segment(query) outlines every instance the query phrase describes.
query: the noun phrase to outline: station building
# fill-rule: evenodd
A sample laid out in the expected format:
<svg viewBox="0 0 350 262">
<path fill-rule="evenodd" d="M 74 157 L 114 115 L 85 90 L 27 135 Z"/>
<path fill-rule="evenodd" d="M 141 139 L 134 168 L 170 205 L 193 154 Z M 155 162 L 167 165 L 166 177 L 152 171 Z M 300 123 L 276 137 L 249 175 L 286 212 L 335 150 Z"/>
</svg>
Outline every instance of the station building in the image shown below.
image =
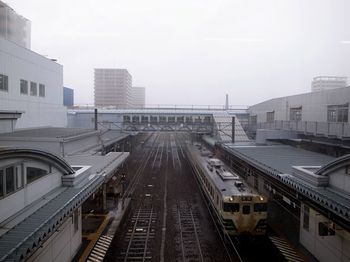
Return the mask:
<svg viewBox="0 0 350 262">
<path fill-rule="evenodd" d="M 97 216 L 102 221 L 108 218 L 108 192 L 112 190 L 111 186 L 120 181 L 122 172 L 126 172 L 124 163 L 128 156 L 129 152 L 115 152 L 123 147 L 128 148 L 127 136 L 112 134 L 101 136 L 100 131 L 79 129 L 57 128 L 36 128 L 0 134 L 0 261 L 18 261 L 24 259 L 30 261 L 71 261 L 83 245 L 84 233 L 89 230 L 90 219 L 94 220 Z"/>
<path fill-rule="evenodd" d="M 344 141 L 345 143 L 350 137 L 349 108 L 350 100 L 350 87 L 334 89 L 289 96 L 268 100 L 252 106 L 248 108 L 249 116 L 249 125 L 248 132 L 255 136 L 258 143 L 263 143 L 267 139 L 297 138 L 301 135 L 304 137 L 313 137 L 315 141 L 320 138 L 326 138 L 330 143 L 332 139 Z"/>
</svg>

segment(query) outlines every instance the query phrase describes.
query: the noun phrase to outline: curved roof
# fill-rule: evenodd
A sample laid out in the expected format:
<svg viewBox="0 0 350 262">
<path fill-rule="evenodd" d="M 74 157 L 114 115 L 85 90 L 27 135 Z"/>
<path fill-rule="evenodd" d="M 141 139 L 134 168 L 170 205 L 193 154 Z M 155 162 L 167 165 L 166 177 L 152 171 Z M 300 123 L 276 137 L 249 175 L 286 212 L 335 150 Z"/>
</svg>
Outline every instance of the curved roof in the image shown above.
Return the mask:
<svg viewBox="0 0 350 262">
<path fill-rule="evenodd" d="M 59 170 L 65 175 L 72 174 L 75 172 L 73 168 L 62 158 L 54 154 L 50 153 L 49 152 L 37 149 L 15 148 L 1 148 L 0 151 L 0 160 L 18 157 L 27 158 L 33 159 L 46 162 L 50 164 Z"/>
<path fill-rule="evenodd" d="M 335 169 L 337 169 L 350 164 L 350 154 L 339 157 L 334 160 L 321 167 L 321 168 L 314 173 L 317 175 L 322 175 L 324 176 Z"/>
</svg>

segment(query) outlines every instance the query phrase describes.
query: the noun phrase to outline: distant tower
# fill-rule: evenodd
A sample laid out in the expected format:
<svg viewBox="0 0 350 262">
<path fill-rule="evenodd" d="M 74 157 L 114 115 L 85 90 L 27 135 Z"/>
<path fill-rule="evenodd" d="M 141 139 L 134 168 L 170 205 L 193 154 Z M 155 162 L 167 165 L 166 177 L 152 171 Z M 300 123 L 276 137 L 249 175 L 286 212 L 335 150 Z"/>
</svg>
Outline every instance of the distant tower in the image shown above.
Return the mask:
<svg viewBox="0 0 350 262">
<path fill-rule="evenodd" d="M 229 108 L 228 95 L 227 93 L 226 95 L 226 99 L 225 106 L 225 110 L 228 110 Z"/>
</svg>

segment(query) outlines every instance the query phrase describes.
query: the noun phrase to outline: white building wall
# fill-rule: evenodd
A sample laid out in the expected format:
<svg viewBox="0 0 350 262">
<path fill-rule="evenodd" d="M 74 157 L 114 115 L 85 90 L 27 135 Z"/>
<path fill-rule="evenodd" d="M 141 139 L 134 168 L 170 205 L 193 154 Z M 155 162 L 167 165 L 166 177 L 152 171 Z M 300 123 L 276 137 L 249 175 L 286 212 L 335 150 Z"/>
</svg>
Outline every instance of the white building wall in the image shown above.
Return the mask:
<svg viewBox="0 0 350 262">
<path fill-rule="evenodd" d="M 329 222 L 329 219 L 328 219 L 314 210 L 315 209 L 310 208 L 309 215 L 309 228 L 307 231 L 303 226 L 303 217 L 305 213 L 301 212 L 300 227 L 300 243 L 310 252 L 321 262 L 341 262 L 350 261 L 350 233 L 347 231 L 336 225 L 335 236 L 319 236 L 318 227 L 319 222 Z M 304 210 L 303 205 L 301 210 Z"/>
<path fill-rule="evenodd" d="M 24 111 L 21 118 L 18 119 L 16 128 L 24 128 L 44 126 L 65 127 L 67 123 L 67 109 L 63 105 L 63 67 L 60 65 L 36 53 L 24 48 L 4 39 L 0 38 L 0 74 L 8 75 L 8 91 L 0 91 L 0 110 L 11 110 Z M 45 97 L 35 96 L 30 96 L 30 81 L 36 82 L 39 94 L 39 83 L 45 84 Z M 20 94 L 20 79 L 28 80 L 28 94 Z"/>
<path fill-rule="evenodd" d="M 72 261 L 80 246 L 82 242 L 82 227 L 81 206 L 78 209 L 78 226 L 77 231 L 74 224 L 74 215 L 68 218 L 48 240 L 44 243 L 42 248 L 38 249 L 27 261 L 46 262 L 65 262 Z"/>
<path fill-rule="evenodd" d="M 269 112 L 274 111 L 274 120 L 290 120 L 290 108 L 302 107 L 302 121 L 308 121 L 327 122 L 327 105 L 340 105 L 350 103 L 350 87 L 335 89 L 318 92 L 308 93 L 297 95 L 273 99 L 251 106 L 248 110 L 251 116 L 257 116 L 257 123 L 267 122 L 266 113 Z"/>
<path fill-rule="evenodd" d="M 25 186 L 21 189 L 1 199 L 0 204 L 0 223 L 1 223 L 34 202 L 42 197 L 57 187 L 61 186 L 61 178 L 62 174 L 54 168 L 52 168 L 52 173 L 49 174 L 32 182 L 32 183 L 26 185 L 26 179 L 25 166 L 29 166 L 46 168 L 42 165 L 42 167 L 39 163 L 29 162 L 25 162 L 24 165 L 24 180 Z M 2 162 L 1 165 L 6 167 L 7 163 L 6 162 Z M 17 160 L 20 161 L 20 159 Z"/>
<path fill-rule="evenodd" d="M 350 195 L 350 175 L 346 174 L 346 172 L 345 168 L 341 168 L 332 173 L 329 177 L 329 186 L 338 191 L 343 192 L 346 194 Z M 350 166 L 346 167 L 350 170 Z"/>
</svg>

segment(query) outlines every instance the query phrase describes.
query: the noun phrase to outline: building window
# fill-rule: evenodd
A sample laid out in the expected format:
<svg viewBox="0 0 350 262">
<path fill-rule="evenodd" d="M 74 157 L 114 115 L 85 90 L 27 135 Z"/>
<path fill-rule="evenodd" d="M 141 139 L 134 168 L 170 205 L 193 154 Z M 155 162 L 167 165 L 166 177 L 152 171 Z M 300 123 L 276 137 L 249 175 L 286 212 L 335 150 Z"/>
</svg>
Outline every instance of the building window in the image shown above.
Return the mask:
<svg viewBox="0 0 350 262">
<path fill-rule="evenodd" d="M 41 97 L 45 97 L 45 85 L 43 84 L 39 84 L 39 96 Z"/>
<path fill-rule="evenodd" d="M 37 96 L 37 83 L 33 82 L 30 82 L 30 95 L 33 96 Z"/>
<path fill-rule="evenodd" d="M 23 173 L 21 167 L 21 165 L 11 165 L 13 166 L 9 166 L 0 168 L 0 198 L 12 193 L 23 187 Z"/>
<path fill-rule="evenodd" d="M 272 111 L 271 112 L 267 112 L 266 115 L 267 122 L 274 122 L 274 113 L 276 112 Z"/>
<path fill-rule="evenodd" d="M 47 170 L 42 169 L 40 168 L 32 167 L 28 167 L 26 168 L 27 178 L 27 184 L 28 184 L 48 174 Z"/>
<path fill-rule="evenodd" d="M 328 122 L 348 122 L 348 117 L 349 107 L 349 103 L 342 105 L 332 105 L 328 106 L 327 111 L 327 118 Z"/>
<path fill-rule="evenodd" d="M 3 170 L 0 170 L 0 198 L 4 196 L 4 175 Z"/>
<path fill-rule="evenodd" d="M 303 228 L 307 230 L 308 232 L 309 230 L 309 207 L 305 205 L 302 207 L 304 207 L 303 209 L 304 213 L 303 218 Z"/>
<path fill-rule="evenodd" d="M 6 183 L 6 194 L 9 194 L 15 191 L 15 176 L 14 167 L 12 166 L 5 169 L 6 179 L 5 177 Z"/>
<path fill-rule="evenodd" d="M 299 108 L 290 108 L 290 120 L 293 121 L 301 121 L 302 119 L 302 107 L 297 107 Z"/>
<path fill-rule="evenodd" d="M 20 82 L 20 93 L 23 94 L 28 94 L 28 81 L 24 80 L 21 79 Z"/>
<path fill-rule="evenodd" d="M 6 75 L 0 74 L 0 91 L 8 91 L 8 76 Z"/>
</svg>

